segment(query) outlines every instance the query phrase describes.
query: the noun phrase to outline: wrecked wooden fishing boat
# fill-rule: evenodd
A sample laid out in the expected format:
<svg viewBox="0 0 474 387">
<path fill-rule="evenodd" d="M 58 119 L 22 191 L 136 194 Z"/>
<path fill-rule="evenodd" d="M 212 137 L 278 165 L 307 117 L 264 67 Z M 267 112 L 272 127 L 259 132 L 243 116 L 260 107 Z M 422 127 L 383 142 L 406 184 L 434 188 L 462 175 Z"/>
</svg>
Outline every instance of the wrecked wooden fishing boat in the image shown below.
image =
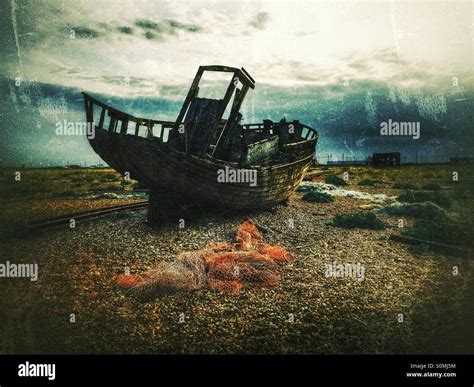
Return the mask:
<svg viewBox="0 0 474 387">
<path fill-rule="evenodd" d="M 295 120 L 275 122 L 267 120 L 257 124 L 241 124 L 242 115 L 239 111 L 248 90 L 255 88 L 255 82 L 245 69 L 222 66 L 200 66 L 177 118 L 175 122 L 141 118 L 117 110 L 84 93 L 87 122 L 95 128 L 94 136 L 88 136 L 91 145 L 96 153 L 111 167 L 122 174 L 126 174 L 151 188 L 149 220 L 158 220 L 165 217 L 183 202 L 240 210 L 268 208 L 286 200 L 302 181 L 305 172 L 313 161 L 318 134 L 316 130 Z M 204 72 L 222 72 L 232 75 L 222 100 L 199 97 L 199 84 Z"/>
</svg>

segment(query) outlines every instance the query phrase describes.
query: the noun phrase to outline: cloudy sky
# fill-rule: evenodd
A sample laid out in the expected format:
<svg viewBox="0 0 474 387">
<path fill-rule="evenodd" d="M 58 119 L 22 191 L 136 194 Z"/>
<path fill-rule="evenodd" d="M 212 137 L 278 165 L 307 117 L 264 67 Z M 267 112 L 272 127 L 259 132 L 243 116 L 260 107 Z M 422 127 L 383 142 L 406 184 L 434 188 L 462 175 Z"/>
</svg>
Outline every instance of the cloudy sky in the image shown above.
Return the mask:
<svg viewBox="0 0 474 387">
<path fill-rule="evenodd" d="M 243 107 L 244 121 L 249 122 L 270 116 L 275 120 L 284 115 L 291 119 L 299 118 L 321 130 L 320 153 L 345 152 L 358 156 L 376 149 L 381 144 L 374 140 L 371 148 L 366 146 L 376 133 L 379 121 L 390 118 L 383 115 L 407 114 L 428 122 L 424 145 L 449 142 L 453 152 L 461 150 L 467 128 L 450 136 L 436 131 L 448 130 L 454 116 L 462 119 L 462 126 L 471 119 L 473 80 L 473 2 L 447 1 L 440 2 L 410 1 L 332 2 L 268 1 L 191 1 L 163 2 L 152 0 L 69 0 L 57 1 L 7 0 L 1 4 L 0 69 L 3 107 L 0 112 L 9 126 L 21 123 L 25 136 L 6 134 L 8 158 L 20 159 L 36 148 L 50 147 L 59 159 L 65 150 L 69 153 L 78 143 L 50 137 L 55 119 L 77 119 L 81 107 L 79 91 L 83 90 L 117 103 L 118 107 L 132 109 L 131 113 L 145 113 L 155 118 L 174 119 L 198 65 L 221 64 L 238 67 L 244 66 L 257 83 Z M 406 142 L 407 150 L 421 145 Z"/>
</svg>

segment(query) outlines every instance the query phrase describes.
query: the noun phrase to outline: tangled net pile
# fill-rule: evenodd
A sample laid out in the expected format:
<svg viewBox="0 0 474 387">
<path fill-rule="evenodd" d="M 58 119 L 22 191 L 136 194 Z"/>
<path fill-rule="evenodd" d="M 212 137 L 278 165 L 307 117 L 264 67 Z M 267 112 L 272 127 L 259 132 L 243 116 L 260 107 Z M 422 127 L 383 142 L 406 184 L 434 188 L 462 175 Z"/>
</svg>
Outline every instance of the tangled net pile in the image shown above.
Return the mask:
<svg viewBox="0 0 474 387">
<path fill-rule="evenodd" d="M 225 242 L 210 245 L 207 249 L 180 253 L 173 262 L 161 262 L 143 274 L 137 275 L 121 275 L 117 282 L 118 286 L 142 293 L 150 293 L 169 290 L 194 290 L 206 287 L 214 290 L 238 293 L 243 287 L 248 285 L 275 286 L 280 282 L 281 275 L 278 269 L 279 264 L 292 260 L 295 256 L 279 245 L 270 246 L 264 243 L 261 233 L 252 220 L 247 220 L 238 227 L 234 244 Z"/>
</svg>

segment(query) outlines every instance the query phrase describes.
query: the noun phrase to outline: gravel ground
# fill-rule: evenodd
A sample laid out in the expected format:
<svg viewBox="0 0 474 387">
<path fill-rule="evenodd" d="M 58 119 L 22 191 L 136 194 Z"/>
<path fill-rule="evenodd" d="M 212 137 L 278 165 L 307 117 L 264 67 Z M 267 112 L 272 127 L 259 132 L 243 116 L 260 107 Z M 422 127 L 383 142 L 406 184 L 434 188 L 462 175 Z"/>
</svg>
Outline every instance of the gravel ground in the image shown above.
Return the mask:
<svg viewBox="0 0 474 387">
<path fill-rule="evenodd" d="M 78 225 L 76 229 L 55 230 L 27 239 L 2 241 L 2 261 L 39 263 L 39 279 L 36 283 L 18 279 L 1 282 L 0 323 L 0 352 L 7 353 L 388 353 L 473 352 L 474 344 L 466 338 L 463 326 L 467 327 L 466 310 L 472 307 L 472 283 L 474 268 L 470 260 L 436 254 L 418 256 L 409 252 L 407 246 L 386 240 L 396 229 L 396 219 L 379 215 L 389 227 L 381 231 L 340 229 L 325 224 L 337 213 L 354 212 L 367 207 L 368 202 L 340 196 L 333 203 L 307 203 L 296 193 L 286 206 L 279 206 L 273 211 L 242 215 L 196 212 L 185 217 L 185 229 L 171 226 L 157 231 L 145 225 L 146 209 L 117 214 Z M 263 239 L 270 244 L 280 244 L 296 254 L 296 260 L 281 266 L 282 280 L 278 287 L 245 289 L 238 295 L 202 290 L 191 292 L 164 294 L 151 299 L 139 298 L 115 286 L 116 279 L 128 266 L 131 273 L 140 273 L 161 260 L 172 260 L 180 251 L 204 248 L 209 242 L 232 241 L 235 228 L 248 217 L 267 229 Z M 325 277 L 325 265 L 333 262 L 365 265 L 365 279 Z M 459 275 L 452 275 L 454 265 L 459 266 Z M 403 314 L 403 322 L 399 322 L 399 314 Z"/>
</svg>

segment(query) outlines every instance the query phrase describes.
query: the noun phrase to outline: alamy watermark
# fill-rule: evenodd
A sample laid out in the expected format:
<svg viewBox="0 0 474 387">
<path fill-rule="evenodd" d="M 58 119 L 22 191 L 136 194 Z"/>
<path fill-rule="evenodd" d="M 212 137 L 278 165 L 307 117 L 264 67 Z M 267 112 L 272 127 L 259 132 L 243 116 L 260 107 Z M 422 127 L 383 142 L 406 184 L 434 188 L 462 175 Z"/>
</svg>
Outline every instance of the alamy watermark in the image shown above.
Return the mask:
<svg viewBox="0 0 474 387">
<path fill-rule="evenodd" d="M 363 281 L 365 278 L 365 266 L 359 263 L 354 264 L 350 263 L 339 264 L 335 262 L 329 264 L 325 264 L 325 277 L 351 278 L 356 278 L 360 281 Z"/>
<path fill-rule="evenodd" d="M 8 261 L 5 263 L 0 263 L 0 278 L 30 278 L 30 281 L 36 282 L 38 278 L 38 264 L 18 264 Z"/>
<path fill-rule="evenodd" d="M 55 364 L 39 364 L 29 363 L 27 360 L 25 363 L 19 364 L 18 369 L 18 377 L 44 377 L 50 380 L 55 380 Z"/>
<path fill-rule="evenodd" d="M 392 121 L 390 118 L 388 121 L 380 123 L 380 135 L 387 136 L 412 136 L 413 139 L 420 139 L 420 122 L 402 122 Z"/>
<path fill-rule="evenodd" d="M 61 123 L 61 121 L 57 122 L 55 126 L 56 126 L 55 133 L 58 136 L 87 136 L 88 139 L 95 139 L 95 126 L 94 122 L 76 122 L 68 121 L 65 119 Z"/>
<path fill-rule="evenodd" d="M 218 169 L 217 174 L 217 179 L 218 183 L 246 183 L 250 185 L 248 186 L 255 187 L 257 184 L 257 171 L 250 169 L 236 169 L 225 166 L 225 168 Z"/>
</svg>

